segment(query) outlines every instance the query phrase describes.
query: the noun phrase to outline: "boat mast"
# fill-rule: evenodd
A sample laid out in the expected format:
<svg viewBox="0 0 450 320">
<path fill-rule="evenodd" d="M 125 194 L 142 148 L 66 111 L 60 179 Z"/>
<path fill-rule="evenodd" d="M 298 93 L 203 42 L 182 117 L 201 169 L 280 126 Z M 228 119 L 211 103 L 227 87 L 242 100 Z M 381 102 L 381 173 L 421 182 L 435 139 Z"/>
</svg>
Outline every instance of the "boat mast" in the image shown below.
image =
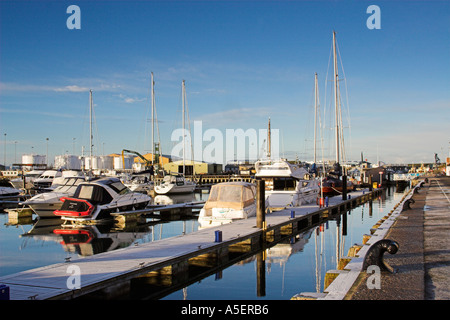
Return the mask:
<svg viewBox="0 0 450 320">
<path fill-rule="evenodd" d="M 154 104 L 154 85 L 153 72 L 151 72 L 151 100 L 152 118 L 152 146 L 151 150 L 152 154 L 152 165 L 154 165 L 155 150 L 154 139 L 154 123 L 155 119 Z"/>
<path fill-rule="evenodd" d="M 337 32 L 333 31 L 333 46 L 334 68 L 334 93 L 335 105 L 336 137 L 336 162 L 338 165 L 340 161 L 339 140 L 339 114 L 338 93 L 338 67 L 337 63 L 336 46 L 336 33 Z"/>
<path fill-rule="evenodd" d="M 316 143 L 317 125 L 317 121 L 318 103 L 318 77 L 316 72 L 315 75 L 315 114 L 314 133 L 314 161 L 315 165 L 317 163 L 316 156 Z"/>
<path fill-rule="evenodd" d="M 185 175 L 185 80 L 182 80 L 182 119 L 183 145 L 183 175 Z"/>
<path fill-rule="evenodd" d="M 93 165 L 92 161 L 93 147 L 93 142 L 92 144 L 93 139 L 92 126 L 92 117 L 93 105 L 92 90 L 90 90 L 90 147 L 89 151 L 90 165 L 90 169 L 92 169 L 92 165 Z"/>
</svg>

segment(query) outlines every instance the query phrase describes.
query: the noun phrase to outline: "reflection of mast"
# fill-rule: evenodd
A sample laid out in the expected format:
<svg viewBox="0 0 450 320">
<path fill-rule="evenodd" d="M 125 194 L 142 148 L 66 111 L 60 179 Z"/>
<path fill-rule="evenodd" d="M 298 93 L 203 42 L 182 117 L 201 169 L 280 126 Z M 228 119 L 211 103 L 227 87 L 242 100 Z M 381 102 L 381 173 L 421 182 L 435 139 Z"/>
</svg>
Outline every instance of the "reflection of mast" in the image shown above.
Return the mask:
<svg viewBox="0 0 450 320">
<path fill-rule="evenodd" d="M 315 259 L 316 267 L 315 271 L 316 277 L 316 292 L 320 292 L 320 274 L 319 270 L 318 251 L 318 246 L 317 241 L 319 230 L 319 228 L 316 228 L 315 237 Z"/>
<path fill-rule="evenodd" d="M 324 226 L 323 224 L 316 228 L 315 233 L 315 247 L 316 269 L 315 271 L 316 275 L 316 292 L 321 292 L 321 288 L 322 284 L 321 283 L 323 262 L 327 260 L 325 259 L 324 261 Z M 320 233 L 320 254 L 319 252 L 319 248 L 318 243 L 319 235 Z"/>
</svg>

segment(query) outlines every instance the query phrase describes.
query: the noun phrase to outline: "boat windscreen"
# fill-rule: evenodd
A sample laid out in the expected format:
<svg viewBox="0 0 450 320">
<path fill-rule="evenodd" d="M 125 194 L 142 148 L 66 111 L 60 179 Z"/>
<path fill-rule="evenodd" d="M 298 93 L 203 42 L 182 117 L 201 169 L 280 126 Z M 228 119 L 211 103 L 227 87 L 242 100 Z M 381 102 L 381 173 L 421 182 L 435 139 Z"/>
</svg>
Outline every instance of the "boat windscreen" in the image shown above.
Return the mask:
<svg viewBox="0 0 450 320">
<path fill-rule="evenodd" d="M 124 184 L 119 181 L 109 184 L 109 186 L 116 192 L 122 195 L 127 193 L 131 191 L 124 185 Z"/>
<path fill-rule="evenodd" d="M 93 185 L 80 185 L 77 189 L 74 195 L 75 198 L 79 198 L 82 199 L 87 200 L 93 204 L 102 204 L 109 203 L 112 199 L 111 195 L 103 188 L 99 186 Z"/>
</svg>

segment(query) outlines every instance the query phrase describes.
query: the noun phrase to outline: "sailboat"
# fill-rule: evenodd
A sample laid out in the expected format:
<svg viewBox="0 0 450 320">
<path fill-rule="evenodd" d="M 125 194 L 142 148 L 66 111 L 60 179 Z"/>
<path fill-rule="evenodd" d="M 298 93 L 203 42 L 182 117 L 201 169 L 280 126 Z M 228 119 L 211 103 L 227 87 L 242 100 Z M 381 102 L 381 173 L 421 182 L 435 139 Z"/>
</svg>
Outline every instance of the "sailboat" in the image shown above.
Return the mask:
<svg viewBox="0 0 450 320">
<path fill-rule="evenodd" d="M 268 146 L 267 159 L 259 160 L 255 163 L 255 177 L 265 181 L 265 193 L 271 210 L 280 210 L 289 207 L 294 207 L 313 202 L 317 199 L 320 189 L 316 180 L 310 180 L 308 171 L 298 165 L 289 163 L 286 159 L 281 158 L 276 160 L 271 160 L 271 153 L 270 120 L 269 118 L 268 129 Z"/>
<path fill-rule="evenodd" d="M 124 164 L 124 150 L 135 154 L 143 160 L 145 164 L 145 170 L 125 175 L 121 178 L 123 182 L 130 190 L 140 192 L 148 193 L 154 190 L 155 175 L 157 175 L 161 168 L 160 165 L 161 153 L 159 135 L 159 127 L 157 123 L 155 101 L 155 95 L 154 86 L 155 84 L 153 72 L 151 72 L 151 118 L 152 124 L 151 128 L 152 132 L 151 150 L 152 158 L 151 162 L 136 151 L 126 150 L 127 149 L 122 150 L 122 158 Z M 158 138 L 158 142 L 155 143 L 155 122 L 157 126 Z"/>
<path fill-rule="evenodd" d="M 154 190 L 156 194 L 171 194 L 190 193 L 194 192 L 196 186 L 195 182 L 185 179 L 185 132 L 186 104 L 186 99 L 185 80 L 182 80 L 182 115 L 183 137 L 183 172 L 175 175 L 169 175 L 164 177 L 162 183 L 154 186 Z"/>
<path fill-rule="evenodd" d="M 333 43 L 334 77 L 334 91 L 335 113 L 335 131 L 336 155 L 335 162 L 332 169 L 328 173 L 326 177 L 322 181 L 322 193 L 325 195 L 332 195 L 342 193 L 344 187 L 343 182 L 340 178 L 342 175 L 342 168 L 340 164 L 340 134 L 339 117 L 340 113 L 339 96 L 338 83 L 339 79 L 336 49 L 336 33 L 337 32 L 333 31 Z M 353 183 L 347 180 L 347 191 L 353 190 Z"/>
</svg>

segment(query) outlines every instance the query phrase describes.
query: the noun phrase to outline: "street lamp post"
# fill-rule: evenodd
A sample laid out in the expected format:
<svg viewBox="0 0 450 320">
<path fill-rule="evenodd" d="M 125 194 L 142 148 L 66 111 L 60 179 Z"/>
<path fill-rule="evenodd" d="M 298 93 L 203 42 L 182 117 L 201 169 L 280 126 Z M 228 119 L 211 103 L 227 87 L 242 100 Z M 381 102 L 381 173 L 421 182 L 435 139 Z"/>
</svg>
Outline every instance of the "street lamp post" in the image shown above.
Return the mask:
<svg viewBox="0 0 450 320">
<path fill-rule="evenodd" d="M 48 144 L 49 138 L 46 138 L 46 166 L 48 169 Z"/>
<path fill-rule="evenodd" d="M 4 135 L 5 139 L 4 144 L 4 166 L 6 170 L 6 138 L 7 134 L 5 132 Z"/>
</svg>

